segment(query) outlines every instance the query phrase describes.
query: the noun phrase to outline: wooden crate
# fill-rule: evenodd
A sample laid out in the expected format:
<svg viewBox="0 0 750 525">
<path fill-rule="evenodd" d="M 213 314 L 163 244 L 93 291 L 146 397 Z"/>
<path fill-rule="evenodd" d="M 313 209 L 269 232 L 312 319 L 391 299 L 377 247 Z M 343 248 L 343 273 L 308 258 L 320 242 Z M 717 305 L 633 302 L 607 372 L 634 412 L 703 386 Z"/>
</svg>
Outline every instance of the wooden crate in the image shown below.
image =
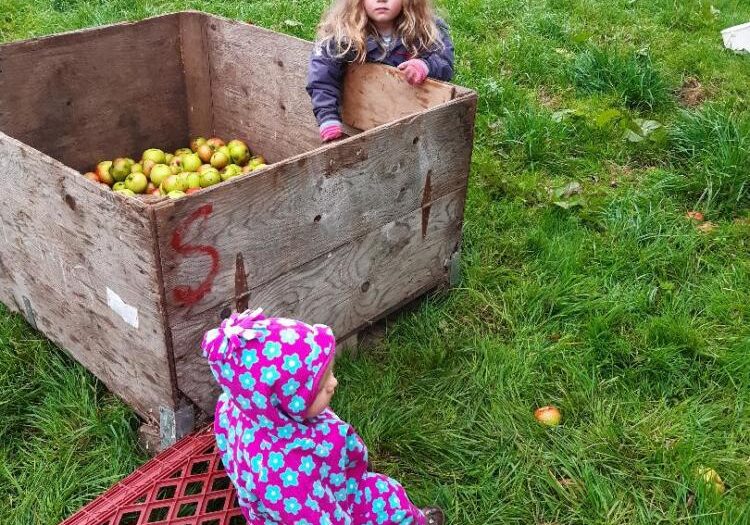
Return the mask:
<svg viewBox="0 0 750 525">
<path fill-rule="evenodd" d="M 161 421 L 163 438 L 174 438 L 188 430 L 193 405 L 211 414 L 217 390 L 199 349 L 200 335 L 238 305 L 263 306 L 269 313 L 331 324 L 340 340 L 449 279 L 458 253 L 473 137 L 476 94 L 466 88 L 430 81 L 420 88 L 409 87 L 395 69 L 371 64 L 349 69 L 342 112 L 353 136 L 333 144 L 321 145 L 305 86 L 311 43 L 254 26 L 197 12 L 183 12 L 132 22 L 0 45 L 0 247 L 0 299 L 84 365 L 144 417 Z M 239 177 L 179 200 L 161 199 L 150 201 L 121 197 L 81 177 L 96 161 L 121 156 L 138 157 L 147 146 L 174 150 L 198 135 L 242 139 L 274 165 L 251 176 Z"/>
</svg>

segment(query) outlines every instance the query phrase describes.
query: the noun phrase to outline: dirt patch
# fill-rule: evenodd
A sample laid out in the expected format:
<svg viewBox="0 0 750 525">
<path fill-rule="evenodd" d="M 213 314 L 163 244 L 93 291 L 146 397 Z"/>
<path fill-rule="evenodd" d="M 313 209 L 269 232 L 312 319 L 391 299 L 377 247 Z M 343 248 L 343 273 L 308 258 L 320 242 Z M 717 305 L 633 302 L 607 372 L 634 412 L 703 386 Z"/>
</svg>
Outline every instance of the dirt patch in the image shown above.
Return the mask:
<svg viewBox="0 0 750 525">
<path fill-rule="evenodd" d="M 682 106 L 691 108 L 701 105 L 708 97 L 707 91 L 697 78 L 692 76 L 685 79 L 678 93 L 678 98 Z"/>
</svg>

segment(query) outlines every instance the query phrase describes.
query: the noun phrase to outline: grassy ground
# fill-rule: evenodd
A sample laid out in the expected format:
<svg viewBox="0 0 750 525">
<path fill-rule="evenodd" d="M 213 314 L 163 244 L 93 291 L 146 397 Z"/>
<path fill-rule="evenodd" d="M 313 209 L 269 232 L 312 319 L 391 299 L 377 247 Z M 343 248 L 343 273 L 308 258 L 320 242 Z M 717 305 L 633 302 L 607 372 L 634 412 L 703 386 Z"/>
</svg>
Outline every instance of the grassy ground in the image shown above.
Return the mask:
<svg viewBox="0 0 750 525">
<path fill-rule="evenodd" d="M 463 282 L 450 296 L 426 299 L 420 309 L 391 324 L 385 343 L 338 367 L 342 385 L 334 408 L 363 432 L 379 469 L 402 479 L 418 504 L 438 503 L 447 509 L 451 523 L 585 524 L 750 523 L 750 165 L 750 58 L 722 50 L 719 29 L 750 20 L 750 3 L 737 0 L 549 0 L 443 0 L 440 4 L 453 29 L 458 51 L 457 81 L 480 92 L 477 138 L 465 227 Z M 96 381 L 15 317 L 0 313 L 0 523 L 56 523 L 144 459 L 133 446 L 135 421 Z M 310 38 L 324 1 L 176 2 L 53 0 L 6 0 L 0 8 L 0 40 L 9 40 L 156 14 L 190 6 Z M 541 429 L 531 417 L 535 407 L 553 403 L 562 409 L 565 424 L 553 430 Z M 715 468 L 726 482 L 728 491 L 720 498 L 696 480 L 695 469 L 703 465 Z M 703 211 L 716 229 L 701 232 L 683 216 L 689 208 Z"/>
</svg>

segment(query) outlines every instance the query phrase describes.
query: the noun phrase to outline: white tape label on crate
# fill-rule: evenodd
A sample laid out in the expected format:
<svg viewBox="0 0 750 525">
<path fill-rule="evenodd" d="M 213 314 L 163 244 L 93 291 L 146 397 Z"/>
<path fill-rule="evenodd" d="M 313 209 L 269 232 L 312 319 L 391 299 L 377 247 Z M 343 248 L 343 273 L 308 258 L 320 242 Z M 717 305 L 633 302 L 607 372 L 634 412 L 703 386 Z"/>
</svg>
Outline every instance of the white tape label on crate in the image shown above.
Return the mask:
<svg viewBox="0 0 750 525">
<path fill-rule="evenodd" d="M 138 312 L 137 308 L 127 304 L 114 291 L 107 287 L 107 302 L 108 306 L 124 320 L 128 324 L 136 329 L 139 327 Z"/>
</svg>

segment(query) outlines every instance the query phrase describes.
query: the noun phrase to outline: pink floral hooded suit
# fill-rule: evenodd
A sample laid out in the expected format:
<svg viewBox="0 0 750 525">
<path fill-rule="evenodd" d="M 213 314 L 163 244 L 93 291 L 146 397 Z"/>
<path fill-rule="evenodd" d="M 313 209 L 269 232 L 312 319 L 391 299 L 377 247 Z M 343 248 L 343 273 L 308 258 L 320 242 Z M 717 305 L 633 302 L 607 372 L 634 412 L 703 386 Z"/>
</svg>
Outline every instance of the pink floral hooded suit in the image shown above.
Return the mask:
<svg viewBox="0 0 750 525">
<path fill-rule="evenodd" d="M 323 325 L 309 325 L 296 320 L 263 317 L 261 310 L 233 315 L 205 334 L 201 349 L 223 391 L 217 404 L 214 425 L 217 441 L 227 473 L 236 487 L 244 515 L 251 525 L 410 524 L 424 525 L 425 519 L 421 511 L 411 504 L 400 484 L 385 476 L 367 471 L 367 449 L 352 427 L 338 418 L 330 408 L 312 419 L 305 419 L 305 412 L 315 398 L 326 370 L 335 354 L 335 340 L 330 328 Z"/>
</svg>

